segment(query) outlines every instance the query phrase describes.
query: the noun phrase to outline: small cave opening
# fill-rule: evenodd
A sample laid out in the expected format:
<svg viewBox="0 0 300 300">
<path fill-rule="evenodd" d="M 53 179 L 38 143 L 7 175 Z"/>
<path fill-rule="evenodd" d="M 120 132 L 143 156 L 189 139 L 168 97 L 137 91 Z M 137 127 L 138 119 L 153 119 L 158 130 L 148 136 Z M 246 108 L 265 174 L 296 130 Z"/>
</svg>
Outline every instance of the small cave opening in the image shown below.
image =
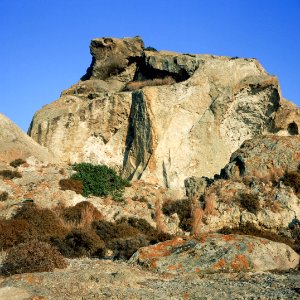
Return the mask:
<svg viewBox="0 0 300 300">
<path fill-rule="evenodd" d="M 293 122 L 289 124 L 287 128 L 288 133 L 291 135 L 297 135 L 299 134 L 298 125 L 294 122 Z"/>
</svg>

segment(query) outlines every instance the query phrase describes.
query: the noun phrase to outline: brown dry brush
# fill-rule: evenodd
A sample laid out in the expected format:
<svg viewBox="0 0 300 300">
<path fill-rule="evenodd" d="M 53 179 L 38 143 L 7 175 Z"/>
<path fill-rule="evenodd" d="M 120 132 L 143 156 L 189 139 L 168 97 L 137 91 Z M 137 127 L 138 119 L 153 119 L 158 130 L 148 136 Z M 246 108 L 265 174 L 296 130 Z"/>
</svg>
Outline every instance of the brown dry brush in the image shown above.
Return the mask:
<svg viewBox="0 0 300 300">
<path fill-rule="evenodd" d="M 16 159 L 10 162 L 10 166 L 14 167 L 15 168 L 19 167 L 21 165 L 26 163 L 27 162 L 23 159 L 21 158 L 17 158 L 19 159 Z"/>
<path fill-rule="evenodd" d="M 87 201 L 83 201 L 81 202 L 76 204 L 75 206 L 64 208 L 61 210 L 60 215 L 66 223 L 70 224 L 77 227 L 84 227 L 88 226 L 94 221 L 103 219 L 103 216 L 97 208 L 91 203 Z"/>
<path fill-rule="evenodd" d="M 191 234 L 194 236 L 196 236 L 200 234 L 200 224 L 204 215 L 204 212 L 199 202 L 199 198 L 198 196 L 194 196 L 191 200 L 191 215 L 192 223 Z"/>
<path fill-rule="evenodd" d="M 61 254 L 54 248 L 50 245 L 46 243 L 34 240 L 25 243 L 19 244 L 19 245 L 8 250 L 3 262 L 1 269 L 1 273 L 5 275 L 19 274 L 23 273 L 42 272 L 48 272 L 53 271 L 56 267 L 61 269 L 67 267 L 67 263 Z"/>
<path fill-rule="evenodd" d="M 83 192 L 83 183 L 79 180 L 74 179 L 70 178 L 71 179 L 61 179 L 59 182 L 59 183 L 61 190 L 70 190 L 76 192 L 78 194 L 82 194 Z"/>
<path fill-rule="evenodd" d="M 2 177 L 4 179 L 11 179 L 9 180 L 16 178 L 21 178 L 22 176 L 22 174 L 21 173 L 17 171 L 7 170 L 1 170 L 0 173 L 0 177 Z"/>
<path fill-rule="evenodd" d="M 175 79 L 170 76 L 168 76 L 164 78 L 157 78 L 149 80 L 140 81 L 136 81 L 130 82 L 126 85 L 126 90 L 130 91 L 134 91 L 142 88 L 146 86 L 155 86 L 166 85 L 170 85 L 176 83 Z"/>
</svg>

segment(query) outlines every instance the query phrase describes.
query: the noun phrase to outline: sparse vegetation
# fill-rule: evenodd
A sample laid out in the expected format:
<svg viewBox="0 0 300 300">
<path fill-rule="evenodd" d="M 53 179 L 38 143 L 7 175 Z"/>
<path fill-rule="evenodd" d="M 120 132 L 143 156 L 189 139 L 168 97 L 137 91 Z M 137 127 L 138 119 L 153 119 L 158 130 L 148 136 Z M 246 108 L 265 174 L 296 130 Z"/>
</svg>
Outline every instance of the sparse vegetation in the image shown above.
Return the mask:
<svg viewBox="0 0 300 300">
<path fill-rule="evenodd" d="M 190 232 L 192 228 L 192 216 L 191 214 L 192 210 L 191 201 L 187 199 L 182 199 L 184 200 L 169 201 L 165 202 L 162 206 L 162 211 L 165 215 L 170 216 L 176 212 L 180 220 L 180 222 L 179 226 L 182 230 Z"/>
<path fill-rule="evenodd" d="M 56 268 L 66 268 L 67 264 L 62 255 L 54 248 L 50 245 L 46 243 L 34 240 L 27 243 L 23 243 L 15 247 L 8 250 L 1 269 L 1 273 L 5 275 L 19 274 L 24 273 L 41 272 L 52 271 Z"/>
<path fill-rule="evenodd" d="M 166 85 L 170 85 L 176 83 L 175 79 L 170 76 L 168 76 L 164 78 L 157 78 L 148 80 L 140 81 L 135 81 L 129 82 L 126 86 L 125 90 L 130 91 L 134 91 L 142 88 L 146 86 L 155 86 Z"/>
<path fill-rule="evenodd" d="M 77 172 L 70 178 L 74 179 L 79 180 L 83 183 L 83 196 L 95 195 L 94 196 L 106 197 L 110 195 L 112 196 L 114 200 L 121 201 L 123 200 L 123 194 L 125 186 L 129 185 L 128 181 L 117 175 L 116 171 L 106 166 L 102 165 L 93 165 L 89 163 L 82 163 L 73 165 L 73 169 Z"/>
<path fill-rule="evenodd" d="M 9 179 L 20 178 L 22 177 L 21 173 L 17 171 L 7 170 L 1 170 L 0 173 L 0 177 L 4 178 L 5 179 Z"/>
<path fill-rule="evenodd" d="M 86 256 L 91 257 L 103 257 L 105 253 L 105 244 L 94 231 L 86 228 L 85 229 L 81 228 L 74 228 L 63 238 L 56 237 L 52 237 L 51 240 L 52 245 L 56 247 L 64 256 L 71 258 Z"/>
<path fill-rule="evenodd" d="M 130 217 L 132 218 L 123 218 L 114 223 L 106 221 L 99 221 L 93 222 L 92 226 L 100 237 L 105 243 L 107 248 L 113 251 L 114 257 L 116 259 L 128 259 L 135 252 L 141 247 L 171 239 L 172 237 L 171 235 L 157 230 L 151 226 L 148 222 L 143 219 L 141 219 Z"/>
<path fill-rule="evenodd" d="M 6 191 L 2 191 L 4 192 L 0 192 L 0 201 L 6 201 L 8 199 L 9 195 Z"/>
<path fill-rule="evenodd" d="M 16 159 L 11 162 L 10 161 L 10 166 L 11 166 L 15 168 L 16 168 L 21 165 L 27 162 L 23 159 L 21 158 L 17 158 L 19 159 Z"/>
<path fill-rule="evenodd" d="M 257 195 L 250 194 L 246 193 L 241 193 L 238 198 L 238 200 L 242 207 L 246 209 L 250 212 L 255 214 L 260 208 L 260 203 L 258 198 Z"/>
<path fill-rule="evenodd" d="M 59 182 L 60 188 L 63 190 L 71 190 L 77 193 L 78 194 L 82 194 L 83 192 L 83 185 L 81 181 L 79 180 L 74 179 L 70 178 L 71 179 L 61 179 Z"/>
</svg>

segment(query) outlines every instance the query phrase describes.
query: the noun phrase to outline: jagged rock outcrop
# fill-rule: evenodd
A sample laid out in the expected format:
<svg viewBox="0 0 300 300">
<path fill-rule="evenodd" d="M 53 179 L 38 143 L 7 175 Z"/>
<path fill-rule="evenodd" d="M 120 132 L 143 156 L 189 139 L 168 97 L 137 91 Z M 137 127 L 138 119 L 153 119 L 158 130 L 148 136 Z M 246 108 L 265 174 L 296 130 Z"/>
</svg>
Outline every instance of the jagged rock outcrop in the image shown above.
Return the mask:
<svg viewBox="0 0 300 300">
<path fill-rule="evenodd" d="M 142 179 L 149 183 L 161 185 L 184 193 L 184 179 L 191 176 L 213 176 L 226 164 L 231 154 L 246 140 L 262 134 L 273 134 L 279 131 L 287 135 L 295 134 L 294 125 L 280 123 L 281 115 L 285 113 L 290 115 L 290 111 L 283 108 L 277 79 L 269 75 L 255 59 L 244 59 L 203 55 L 180 54 L 172 52 L 162 51 L 158 52 L 145 50 L 140 37 L 129 39 L 96 39 L 91 42 L 92 63 L 80 82 L 62 93 L 61 98 L 43 108 L 35 114 L 29 132 L 30 136 L 39 143 L 53 151 L 58 158 L 71 163 L 83 161 L 106 164 L 122 170 L 124 176 L 133 179 Z M 162 84 L 165 78 L 170 78 L 176 83 L 157 86 L 145 86 L 137 90 L 129 90 L 129 84 L 141 87 L 138 82 Z"/>
<path fill-rule="evenodd" d="M 172 274 L 192 273 L 197 274 L 206 273 L 252 271 L 288 270 L 297 267 L 299 260 L 299 255 L 288 246 L 284 244 L 270 241 L 262 238 L 246 236 L 232 235 L 209 234 L 201 236 L 199 240 L 192 238 L 185 238 L 177 237 L 172 240 L 141 248 L 136 252 L 130 260 L 131 261 L 161 273 L 174 273 Z"/>
<path fill-rule="evenodd" d="M 206 178 L 191 178 L 186 180 L 187 193 L 191 196 L 201 196 L 200 202 L 204 211 L 209 206 L 210 208 L 204 216 L 202 220 L 199 224 L 198 232 L 214 232 L 225 227 L 230 227 L 237 228 L 241 226 L 245 226 L 249 223 L 258 228 L 289 236 L 288 228 L 290 223 L 296 218 L 300 218 L 300 203 L 299 194 L 293 187 L 284 184 L 284 174 L 290 172 L 299 173 L 300 157 L 300 136 L 262 136 L 245 141 L 238 150 L 233 153 L 229 162 L 221 172 L 221 176 L 212 181 Z"/>
<path fill-rule="evenodd" d="M 25 159 L 33 155 L 37 159 L 43 161 L 47 161 L 49 162 L 54 161 L 54 156 L 44 147 L 40 145 L 27 135 L 15 124 L 5 116 L 2 114 L 0 114 L 0 161 L 9 162 L 16 159 L 20 158 Z"/>
</svg>

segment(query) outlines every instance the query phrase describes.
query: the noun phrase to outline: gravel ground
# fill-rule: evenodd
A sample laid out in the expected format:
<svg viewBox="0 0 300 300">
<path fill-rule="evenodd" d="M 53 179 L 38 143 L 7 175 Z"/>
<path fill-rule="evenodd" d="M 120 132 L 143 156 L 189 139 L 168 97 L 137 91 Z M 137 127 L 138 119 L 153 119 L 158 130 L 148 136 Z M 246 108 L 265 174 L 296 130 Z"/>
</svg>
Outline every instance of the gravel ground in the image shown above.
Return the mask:
<svg viewBox="0 0 300 300">
<path fill-rule="evenodd" d="M 300 272 L 278 273 L 247 273 L 225 274 L 188 274 L 177 276 L 166 274 L 157 274 L 123 262 L 115 262 L 108 260 L 93 260 L 85 258 L 83 259 L 69 260 L 70 264 L 67 269 L 46 273 L 35 273 L 16 275 L 9 277 L 0 277 L 0 300 L 29 300 L 72 299 L 77 300 L 100 299 L 191 299 L 300 299 Z"/>
</svg>

